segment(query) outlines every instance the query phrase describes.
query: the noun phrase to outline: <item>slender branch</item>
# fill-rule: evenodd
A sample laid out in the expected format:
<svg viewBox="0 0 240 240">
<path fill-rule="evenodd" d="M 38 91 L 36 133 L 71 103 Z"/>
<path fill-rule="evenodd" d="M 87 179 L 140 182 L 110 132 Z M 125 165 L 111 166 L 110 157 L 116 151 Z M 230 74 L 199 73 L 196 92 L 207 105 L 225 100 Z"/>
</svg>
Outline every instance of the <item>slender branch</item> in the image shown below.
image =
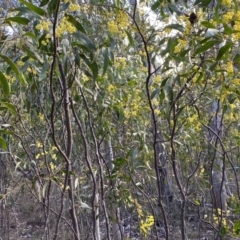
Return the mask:
<svg viewBox="0 0 240 240">
<path fill-rule="evenodd" d="M 57 60 L 57 57 L 58 39 L 56 36 L 56 30 L 58 22 L 58 17 L 61 0 L 57 0 L 57 2 L 56 9 L 54 14 L 53 29 L 53 58 L 50 71 L 50 92 L 52 100 L 51 114 L 50 115 L 51 129 L 53 141 L 60 154 L 62 155 L 66 163 L 66 167 L 67 166 L 71 165 L 69 159 L 62 150 L 57 142 L 55 134 L 55 126 L 54 122 L 55 108 L 56 102 L 54 90 L 53 91 L 54 72 Z M 57 239 L 61 217 L 63 211 L 63 207 L 64 197 L 68 181 L 69 168 L 67 167 L 64 182 L 63 190 L 61 194 L 61 201 L 59 213 L 58 218 L 56 224 L 55 233 L 53 239 L 55 240 Z M 75 239 L 79 239 L 79 235 L 78 233 L 74 231 Z"/>
<path fill-rule="evenodd" d="M 94 196 L 96 195 L 97 189 L 97 183 L 96 178 L 93 171 L 92 165 L 90 159 L 88 148 L 87 138 L 86 137 L 81 123 L 76 113 L 71 97 L 70 96 L 69 100 L 71 104 L 71 108 L 76 122 L 83 140 L 84 148 L 84 153 L 87 165 L 91 175 L 93 182 L 92 204 L 91 202 L 92 209 L 93 223 L 94 237 L 95 235 L 96 217 L 97 217 L 95 214 L 95 200 Z"/>
<path fill-rule="evenodd" d="M 144 46 L 145 54 L 146 52 L 148 74 L 146 78 L 145 85 L 146 90 L 147 94 L 148 104 L 151 111 L 154 132 L 153 133 L 153 140 L 154 160 L 154 164 L 157 181 L 158 197 L 159 207 L 160 207 L 163 219 L 165 232 L 165 236 L 166 240 L 170 239 L 169 238 L 169 232 L 167 219 L 166 215 L 162 201 L 163 193 L 161 188 L 159 170 L 158 172 L 158 168 L 159 162 L 158 164 L 157 147 L 157 122 L 155 114 L 153 105 L 151 99 L 150 91 L 149 86 L 150 80 L 153 73 L 151 71 L 151 62 L 150 55 L 148 49 L 147 42 L 136 20 L 137 1 L 135 1 L 133 12 L 133 16 L 132 18 L 135 25 L 142 40 Z"/>
<path fill-rule="evenodd" d="M 69 171 L 72 171 L 72 166 L 70 161 L 72 150 L 72 131 L 70 118 L 69 107 L 69 92 L 67 84 L 67 81 L 64 75 L 61 63 L 59 63 L 59 69 L 61 77 L 63 88 L 64 94 L 64 104 L 65 118 L 65 122 L 67 134 L 67 143 L 66 156 L 68 159 L 68 161 L 66 161 L 66 177 L 68 180 L 68 188 L 69 186 L 68 192 L 69 198 L 71 202 L 71 206 L 70 213 L 72 220 L 73 225 L 77 236 L 74 236 L 76 240 L 80 238 L 77 216 L 76 217 L 75 202 L 73 184 L 73 178 L 69 173 Z"/>
</svg>

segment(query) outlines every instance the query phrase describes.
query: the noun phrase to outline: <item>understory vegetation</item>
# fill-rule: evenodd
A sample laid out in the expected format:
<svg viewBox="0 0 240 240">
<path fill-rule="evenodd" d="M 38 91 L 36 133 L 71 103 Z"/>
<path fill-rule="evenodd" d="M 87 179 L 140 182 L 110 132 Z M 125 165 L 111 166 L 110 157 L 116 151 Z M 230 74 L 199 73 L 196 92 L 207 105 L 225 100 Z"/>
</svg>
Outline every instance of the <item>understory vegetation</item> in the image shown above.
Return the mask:
<svg viewBox="0 0 240 240">
<path fill-rule="evenodd" d="M 240 192 L 239 188 L 240 126 L 240 54 L 239 50 L 240 28 L 240 13 L 238 0 L 178 0 L 174 1 L 160 0 L 122 0 L 91 0 L 87 1 L 75 0 L 7 0 L 0 3 L 0 164 L 0 239 L 99 239 L 183 239 L 240 239 Z"/>
</svg>

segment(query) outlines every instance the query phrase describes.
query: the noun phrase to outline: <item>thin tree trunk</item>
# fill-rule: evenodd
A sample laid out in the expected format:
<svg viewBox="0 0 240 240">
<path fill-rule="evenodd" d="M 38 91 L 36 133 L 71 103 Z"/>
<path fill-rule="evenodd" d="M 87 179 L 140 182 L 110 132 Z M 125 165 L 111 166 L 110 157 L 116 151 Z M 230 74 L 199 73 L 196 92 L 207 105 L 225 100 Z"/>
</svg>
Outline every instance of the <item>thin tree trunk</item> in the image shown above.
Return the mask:
<svg viewBox="0 0 240 240">
<path fill-rule="evenodd" d="M 159 167 L 160 183 L 163 195 L 163 199 L 166 203 L 167 204 L 172 202 L 173 200 L 173 194 L 170 183 L 168 178 L 167 165 L 167 155 L 166 155 L 163 143 L 162 144 L 163 139 L 162 135 L 160 131 L 159 130 L 157 134 L 158 142 L 156 146 L 157 153 L 159 160 Z"/>
<path fill-rule="evenodd" d="M 226 211 L 227 205 L 227 196 L 225 182 L 224 160 L 224 156 L 217 150 L 220 144 L 221 139 L 222 135 L 222 119 L 219 112 L 220 106 L 220 102 L 215 100 L 213 108 L 214 117 L 212 122 L 210 126 L 211 130 L 209 132 L 211 141 L 214 145 L 215 150 L 214 151 L 214 155 L 211 168 L 212 172 L 211 174 L 212 182 L 212 184 L 213 206 L 217 209 L 221 209 L 225 211 Z"/>
<path fill-rule="evenodd" d="M 110 211 L 111 213 L 112 225 L 113 239 L 116 240 L 121 240 L 121 231 L 119 226 L 120 222 L 119 209 L 117 206 L 114 202 L 112 202 Z M 113 154 L 112 146 L 111 142 L 111 138 L 109 136 L 109 138 L 105 143 L 106 157 L 107 165 L 109 169 L 109 170 L 111 173 L 114 167 L 113 160 L 114 159 Z M 112 186 L 113 190 L 114 190 L 116 186 L 116 182 L 114 179 L 112 182 Z"/>
</svg>

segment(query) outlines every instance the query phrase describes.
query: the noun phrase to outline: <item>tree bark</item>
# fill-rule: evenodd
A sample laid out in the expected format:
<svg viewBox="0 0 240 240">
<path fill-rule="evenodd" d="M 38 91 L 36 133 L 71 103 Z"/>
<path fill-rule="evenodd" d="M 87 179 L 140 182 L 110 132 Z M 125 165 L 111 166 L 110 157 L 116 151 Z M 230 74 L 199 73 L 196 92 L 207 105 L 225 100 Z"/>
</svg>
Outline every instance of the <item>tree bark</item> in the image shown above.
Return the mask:
<svg viewBox="0 0 240 240">
<path fill-rule="evenodd" d="M 113 239 L 116 240 L 121 240 L 121 232 L 119 224 L 120 224 L 119 208 L 116 206 L 118 205 L 113 202 L 112 201 L 110 209 L 112 222 L 112 227 Z M 109 169 L 110 172 L 112 172 L 114 167 L 113 161 L 114 157 L 113 156 L 113 152 L 112 148 L 111 139 L 109 135 L 109 139 L 105 142 L 106 158 L 107 165 Z M 112 180 L 112 189 L 114 190 L 116 186 L 116 180 Z"/>
</svg>

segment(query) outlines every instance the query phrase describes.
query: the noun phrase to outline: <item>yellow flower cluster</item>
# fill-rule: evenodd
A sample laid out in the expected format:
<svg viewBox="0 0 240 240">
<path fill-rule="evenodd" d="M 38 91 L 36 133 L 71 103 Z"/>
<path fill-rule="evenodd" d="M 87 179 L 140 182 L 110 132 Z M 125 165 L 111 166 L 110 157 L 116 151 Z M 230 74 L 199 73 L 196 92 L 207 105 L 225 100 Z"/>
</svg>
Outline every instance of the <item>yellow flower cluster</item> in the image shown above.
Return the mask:
<svg viewBox="0 0 240 240">
<path fill-rule="evenodd" d="M 75 4 L 71 3 L 69 6 L 68 10 L 71 12 L 78 11 L 82 8 L 77 4 Z"/>
<path fill-rule="evenodd" d="M 238 103 L 236 103 L 236 100 L 234 103 L 230 104 L 229 105 L 230 108 L 228 113 L 226 114 L 225 115 L 225 121 L 231 121 L 238 120 L 239 118 L 239 112 L 237 107 Z"/>
<path fill-rule="evenodd" d="M 116 89 L 116 87 L 111 84 L 107 87 L 107 91 L 110 93 L 113 93 Z"/>
<path fill-rule="evenodd" d="M 232 61 L 228 61 L 226 65 L 227 72 L 229 76 L 232 76 L 234 74 L 234 70 Z"/>
<path fill-rule="evenodd" d="M 129 100 L 127 104 L 128 107 L 124 109 L 124 115 L 126 119 L 130 119 L 131 117 L 135 117 L 139 115 L 141 110 L 143 110 L 143 106 L 142 108 L 141 103 L 142 102 L 140 94 L 142 92 L 138 89 L 135 90 L 135 95 L 130 97 L 132 98 L 130 99 Z"/>
<path fill-rule="evenodd" d="M 57 26 L 56 35 L 58 37 L 60 37 L 66 33 L 72 34 L 73 33 L 77 31 L 77 29 L 68 21 L 66 17 L 63 17 L 58 27 Z"/>
<path fill-rule="evenodd" d="M 185 34 L 187 35 L 191 34 L 192 30 L 192 24 L 189 22 L 191 21 L 187 21 L 185 28 Z"/>
<path fill-rule="evenodd" d="M 115 20 L 113 20 L 109 21 L 107 25 L 108 25 L 109 32 L 114 35 L 115 35 L 119 34 L 124 36 L 124 34 L 123 30 L 127 29 L 127 28 L 129 25 L 130 24 L 128 15 L 123 11 L 118 11 L 118 13 L 116 15 Z"/>
<path fill-rule="evenodd" d="M 44 41 L 43 39 L 41 42 L 41 44 L 45 46 L 49 43 L 51 38 L 50 34 L 47 34 Z"/>
<path fill-rule="evenodd" d="M 162 76 L 158 75 L 155 77 L 155 83 L 157 84 L 161 83 L 162 78 L 160 77 Z"/>
<path fill-rule="evenodd" d="M 239 9 L 236 13 L 235 11 L 234 20 L 236 20 L 240 21 L 240 11 Z"/>
<path fill-rule="evenodd" d="M 231 7 L 232 1 L 233 0 L 222 0 L 222 4 L 228 7 Z"/>
<path fill-rule="evenodd" d="M 37 70 L 34 68 L 28 67 L 27 70 L 28 72 L 34 75 L 38 74 L 37 73 Z"/>
<path fill-rule="evenodd" d="M 186 40 L 178 39 L 178 45 L 176 45 L 174 49 L 174 53 L 178 53 L 182 51 L 186 46 L 187 48 L 188 42 Z"/>
<path fill-rule="evenodd" d="M 116 21 L 111 20 L 113 21 L 109 21 L 108 24 L 108 28 L 110 33 L 114 35 L 119 33 L 119 31 L 118 27 L 115 22 Z"/>
<path fill-rule="evenodd" d="M 153 107 L 159 107 L 159 103 L 158 98 L 154 98 L 153 100 L 152 98 L 152 103 Z"/>
<path fill-rule="evenodd" d="M 138 202 L 137 199 L 135 199 L 131 196 L 128 197 L 129 202 L 134 204 L 136 206 L 137 212 L 139 217 L 142 217 L 143 216 L 143 212 L 142 207 Z"/>
<path fill-rule="evenodd" d="M 116 18 L 116 21 L 119 28 L 121 28 L 126 29 L 129 25 L 129 18 L 127 14 L 128 13 L 126 13 L 123 11 L 118 11 Z"/>
<path fill-rule="evenodd" d="M 17 62 L 17 66 L 21 68 L 22 66 L 23 68 L 24 62 L 20 60 L 18 61 Z"/>
<path fill-rule="evenodd" d="M 5 78 L 11 83 L 15 82 L 16 78 L 13 76 L 11 76 L 4 74 Z"/>
<path fill-rule="evenodd" d="M 231 93 L 232 93 L 231 90 L 229 90 L 225 88 L 224 88 L 219 92 L 217 92 L 219 98 L 221 102 L 224 102 Z"/>
<path fill-rule="evenodd" d="M 142 219 L 141 222 L 140 228 L 142 232 L 146 235 L 147 233 L 151 228 L 154 224 L 154 218 L 152 215 L 147 217 L 145 223 Z"/>
<path fill-rule="evenodd" d="M 37 24 L 35 28 L 38 30 L 44 30 L 49 32 L 51 24 L 52 23 L 48 20 L 41 20 L 41 21 L 38 25 Z"/>
<path fill-rule="evenodd" d="M 85 82 L 89 81 L 89 77 L 87 75 L 83 74 L 82 79 L 83 82 Z"/>
<path fill-rule="evenodd" d="M 4 75 L 9 82 L 12 83 L 17 79 L 13 76 L 11 76 L 4 74 Z"/>
<path fill-rule="evenodd" d="M 231 113 L 225 115 L 225 120 L 230 121 L 231 121 L 235 120 L 235 116 L 236 117 L 234 113 L 231 112 Z"/>
<path fill-rule="evenodd" d="M 122 69 L 126 68 L 127 65 L 126 58 L 122 57 L 118 57 L 117 59 L 116 57 L 115 65 L 116 67 L 120 67 Z"/>
<path fill-rule="evenodd" d="M 41 142 L 40 141 L 36 141 L 36 147 L 38 148 L 42 148 L 43 146 Z"/>
<path fill-rule="evenodd" d="M 235 21 L 234 30 L 236 30 L 236 33 L 234 35 L 235 40 L 239 40 L 240 38 L 240 21 Z"/>
<path fill-rule="evenodd" d="M 141 50 L 140 49 L 139 54 L 140 56 L 145 57 L 146 57 L 146 52 Z"/>
<path fill-rule="evenodd" d="M 205 170 L 203 166 L 202 167 L 201 165 L 200 170 L 199 176 L 201 177 L 205 176 L 204 175 Z"/>
<path fill-rule="evenodd" d="M 38 153 L 35 158 L 36 158 L 37 161 L 41 156 L 45 156 L 47 153 L 45 150 L 44 152 Z"/>
<path fill-rule="evenodd" d="M 147 73 L 148 72 L 148 68 L 143 66 L 141 69 L 144 73 Z"/>
<path fill-rule="evenodd" d="M 231 110 L 235 110 L 236 109 L 236 105 L 233 103 L 231 104 L 229 104 L 229 105 L 231 109 Z"/>
<path fill-rule="evenodd" d="M 63 189 L 64 188 L 64 184 L 62 183 L 60 183 L 60 188 Z M 66 186 L 66 190 L 67 190 L 71 187 L 68 186 Z M 64 176 L 64 175 L 63 174 L 63 176 Z"/>
<path fill-rule="evenodd" d="M 156 115 L 160 115 L 160 113 L 161 113 L 159 109 L 154 109 L 155 116 Z"/>
<path fill-rule="evenodd" d="M 44 151 L 37 154 L 35 158 L 38 159 L 42 156 L 46 156 L 48 153 L 55 162 L 57 160 L 57 156 L 55 152 L 57 149 L 55 146 L 51 146 L 49 151 Z M 42 148 L 43 146 L 41 142 L 40 141 L 36 141 L 36 147 L 38 148 Z"/>
<path fill-rule="evenodd" d="M 231 80 L 231 84 L 236 86 L 240 86 L 240 79 L 238 78 L 234 78 L 236 79 Z"/>
<path fill-rule="evenodd" d="M 53 170 L 56 168 L 56 164 L 55 166 L 52 162 L 49 164 L 50 169 Z"/>
<path fill-rule="evenodd" d="M 226 13 L 222 16 L 222 22 L 224 23 L 228 23 L 232 21 L 234 16 L 234 12 L 232 11 L 230 11 Z"/>
<path fill-rule="evenodd" d="M 192 26 L 189 20 L 189 17 L 187 17 L 183 15 L 179 17 L 178 18 L 179 23 L 183 25 L 184 27 L 185 25 L 185 35 L 186 35 L 190 34 L 192 30 Z M 169 29 L 167 28 L 166 30 L 168 29 L 170 33 L 171 29 Z"/>
<path fill-rule="evenodd" d="M 193 126 L 193 129 L 196 131 L 200 131 L 201 127 L 201 124 L 198 118 L 198 115 L 196 114 L 191 115 L 188 119 L 188 123 L 192 125 L 190 126 Z"/>
<path fill-rule="evenodd" d="M 42 123 L 44 120 L 44 115 L 41 113 L 39 113 L 38 116 L 39 119 Z"/>
</svg>

